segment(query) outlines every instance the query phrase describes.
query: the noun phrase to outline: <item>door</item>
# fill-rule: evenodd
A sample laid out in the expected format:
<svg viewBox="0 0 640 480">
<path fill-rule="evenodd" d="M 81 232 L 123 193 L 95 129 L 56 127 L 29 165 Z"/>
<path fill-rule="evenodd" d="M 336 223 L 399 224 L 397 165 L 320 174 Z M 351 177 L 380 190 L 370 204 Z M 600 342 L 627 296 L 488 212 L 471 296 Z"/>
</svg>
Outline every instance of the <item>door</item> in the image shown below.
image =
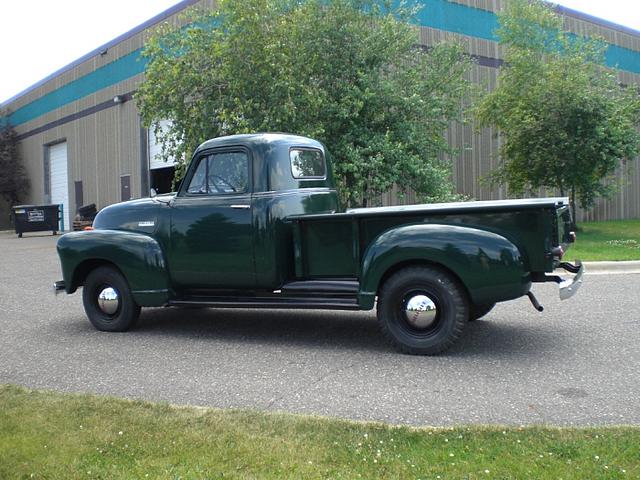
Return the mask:
<svg viewBox="0 0 640 480">
<path fill-rule="evenodd" d="M 250 178 L 250 164 L 249 153 L 242 149 L 225 149 L 206 153 L 196 158 L 180 191 L 172 203 L 170 240 L 171 244 L 168 256 L 169 267 L 176 286 L 185 291 L 217 289 L 251 288 L 255 286 L 255 275 Z"/>
<path fill-rule="evenodd" d="M 49 147 L 50 191 L 50 202 L 53 204 L 62 204 L 63 214 L 61 218 L 60 231 L 69 230 L 71 226 L 70 219 L 69 189 L 68 178 L 67 155 L 67 142 L 62 142 Z"/>
<path fill-rule="evenodd" d="M 121 201 L 127 201 L 131 199 L 131 188 L 130 175 L 124 175 L 120 177 L 121 199 Z"/>
</svg>

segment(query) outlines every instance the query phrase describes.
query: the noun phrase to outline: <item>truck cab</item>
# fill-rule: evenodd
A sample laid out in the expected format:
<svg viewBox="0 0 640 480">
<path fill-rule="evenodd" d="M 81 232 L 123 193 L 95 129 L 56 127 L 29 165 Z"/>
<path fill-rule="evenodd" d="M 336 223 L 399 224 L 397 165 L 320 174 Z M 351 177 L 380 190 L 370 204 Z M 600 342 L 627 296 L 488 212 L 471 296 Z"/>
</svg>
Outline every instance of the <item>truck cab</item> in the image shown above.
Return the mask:
<svg viewBox="0 0 640 480">
<path fill-rule="evenodd" d="M 339 212 L 339 202 L 325 148 L 318 142 L 301 136 L 274 134 L 254 134 L 218 138 L 203 143 L 195 153 L 179 189 L 175 194 L 113 205 L 101 211 L 93 225 L 95 230 L 127 230 L 149 235 L 158 242 L 164 253 L 167 268 L 171 273 L 171 288 L 181 293 L 222 289 L 275 289 L 291 276 L 293 263 L 288 260 L 292 240 L 291 225 L 285 220 L 289 215 Z"/>
</svg>

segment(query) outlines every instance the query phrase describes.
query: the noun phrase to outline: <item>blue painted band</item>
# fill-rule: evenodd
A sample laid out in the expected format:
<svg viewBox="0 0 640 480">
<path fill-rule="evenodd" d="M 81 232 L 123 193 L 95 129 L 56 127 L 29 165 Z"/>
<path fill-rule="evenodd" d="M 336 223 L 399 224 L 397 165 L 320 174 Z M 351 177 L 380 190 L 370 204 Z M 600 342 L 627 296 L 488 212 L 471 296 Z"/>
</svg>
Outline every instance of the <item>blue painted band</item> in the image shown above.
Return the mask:
<svg viewBox="0 0 640 480">
<path fill-rule="evenodd" d="M 138 49 L 108 64 L 101 67 L 90 73 L 70 82 L 63 86 L 29 103 L 13 112 L 10 117 L 10 122 L 15 126 L 27 122 L 67 104 L 71 103 L 105 88 L 109 87 L 143 72 L 147 61 L 139 56 L 142 50 Z"/>
<path fill-rule="evenodd" d="M 424 0 L 425 7 L 418 13 L 418 21 L 420 25 L 496 42 L 499 40 L 495 32 L 499 26 L 497 17 L 495 13 L 443 0 Z M 640 75 L 640 52 L 622 47 L 617 45 L 609 44 L 605 56 L 605 64 L 610 67 L 635 73 Z"/>
<path fill-rule="evenodd" d="M 497 15 L 495 13 L 443 0 L 422 0 L 421 2 L 425 6 L 417 13 L 417 20 L 419 25 L 487 40 L 498 41 L 494 32 L 498 27 Z"/>
<path fill-rule="evenodd" d="M 147 60 L 140 57 L 141 49 L 132 52 L 27 104 L 13 112 L 9 118 L 10 123 L 15 126 L 25 123 L 63 106 L 134 76 L 144 71 Z M 498 41 L 495 32 L 499 23 L 495 13 L 451 2 L 447 0 L 422 0 L 424 6 L 416 17 L 419 25 L 492 41 Z M 609 44 L 605 57 L 605 62 L 607 66 L 640 74 L 640 52 Z M 1 118 L 0 125 L 7 119 Z"/>
</svg>

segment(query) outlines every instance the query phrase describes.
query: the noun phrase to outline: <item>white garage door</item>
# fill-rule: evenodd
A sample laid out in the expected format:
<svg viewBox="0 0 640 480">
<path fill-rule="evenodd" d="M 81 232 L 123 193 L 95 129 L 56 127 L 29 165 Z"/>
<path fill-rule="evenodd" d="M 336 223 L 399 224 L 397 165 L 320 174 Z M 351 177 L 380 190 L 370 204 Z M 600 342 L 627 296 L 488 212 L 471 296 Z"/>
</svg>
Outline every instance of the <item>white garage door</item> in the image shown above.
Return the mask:
<svg viewBox="0 0 640 480">
<path fill-rule="evenodd" d="M 156 138 L 154 131 L 154 125 L 149 130 L 148 140 L 149 166 L 150 170 L 165 168 L 175 166 L 175 160 L 170 160 L 166 162 L 161 158 L 161 150 L 162 146 Z M 162 132 L 167 131 L 171 124 L 171 121 L 167 120 L 162 120 L 158 122 Z"/>
<path fill-rule="evenodd" d="M 49 147 L 50 189 L 51 198 L 50 199 L 52 204 L 63 204 L 63 214 L 62 219 L 63 225 L 60 226 L 60 230 L 70 230 L 71 223 L 70 222 L 69 199 L 68 173 L 67 166 L 67 143 L 63 142 Z"/>
</svg>

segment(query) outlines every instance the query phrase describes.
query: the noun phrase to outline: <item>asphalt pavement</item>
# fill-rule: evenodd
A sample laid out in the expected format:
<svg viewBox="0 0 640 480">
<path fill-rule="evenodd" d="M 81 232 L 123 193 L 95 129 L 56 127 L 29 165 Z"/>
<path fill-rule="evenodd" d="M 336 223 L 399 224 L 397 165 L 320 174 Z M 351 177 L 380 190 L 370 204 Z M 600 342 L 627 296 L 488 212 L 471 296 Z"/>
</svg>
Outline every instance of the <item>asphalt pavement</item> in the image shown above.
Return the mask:
<svg viewBox="0 0 640 480">
<path fill-rule="evenodd" d="M 474 423 L 579 425 L 640 424 L 640 274 L 585 274 L 583 287 L 574 298 L 560 302 L 555 284 L 536 285 L 533 289 L 546 311 L 537 313 L 526 298 L 498 305 L 485 319 L 470 323 L 456 346 L 439 357 L 406 356 L 393 351 L 378 332 L 374 313 L 324 312 L 320 311 L 144 309 L 137 329 L 126 333 L 111 334 L 94 330 L 83 313 L 80 294 L 53 296 L 51 283 L 61 278 L 54 237 L 44 234 L 25 234 L 24 239 L 3 231 L 0 235 L 0 382 L 68 392 L 85 392 L 182 404 L 291 412 L 414 425 L 445 425 Z"/>
</svg>

